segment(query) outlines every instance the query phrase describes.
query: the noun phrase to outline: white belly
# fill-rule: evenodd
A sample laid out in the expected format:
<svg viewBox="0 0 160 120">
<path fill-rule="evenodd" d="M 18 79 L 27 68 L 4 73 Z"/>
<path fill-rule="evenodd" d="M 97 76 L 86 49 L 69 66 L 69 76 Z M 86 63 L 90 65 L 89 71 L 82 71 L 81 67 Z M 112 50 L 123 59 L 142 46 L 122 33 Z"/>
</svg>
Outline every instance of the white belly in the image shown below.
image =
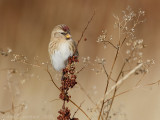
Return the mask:
<svg viewBox="0 0 160 120">
<path fill-rule="evenodd" d="M 69 48 L 69 44 L 67 42 L 65 43 L 60 45 L 58 51 L 57 49 L 53 55 L 51 55 L 51 62 L 55 69 L 55 70 L 59 71 L 65 68 L 67 64 L 68 57 L 73 55 L 73 50 L 72 52 Z"/>
</svg>

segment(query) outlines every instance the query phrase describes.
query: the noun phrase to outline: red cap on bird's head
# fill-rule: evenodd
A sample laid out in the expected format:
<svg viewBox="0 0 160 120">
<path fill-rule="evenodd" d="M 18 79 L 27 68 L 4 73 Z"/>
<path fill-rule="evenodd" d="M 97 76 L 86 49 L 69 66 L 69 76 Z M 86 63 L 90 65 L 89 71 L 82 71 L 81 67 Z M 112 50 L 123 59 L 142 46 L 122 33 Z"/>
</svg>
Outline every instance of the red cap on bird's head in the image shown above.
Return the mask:
<svg viewBox="0 0 160 120">
<path fill-rule="evenodd" d="M 62 30 L 64 30 L 66 32 L 70 32 L 69 27 L 67 25 L 63 24 L 61 26 Z"/>
</svg>

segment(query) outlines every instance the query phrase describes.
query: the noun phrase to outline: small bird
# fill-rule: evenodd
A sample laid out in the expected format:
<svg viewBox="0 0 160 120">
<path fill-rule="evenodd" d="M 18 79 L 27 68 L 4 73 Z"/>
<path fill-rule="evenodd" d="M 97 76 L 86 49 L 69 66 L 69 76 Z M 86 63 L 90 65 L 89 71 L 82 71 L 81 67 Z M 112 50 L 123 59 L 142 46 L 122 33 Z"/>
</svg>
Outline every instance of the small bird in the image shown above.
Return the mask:
<svg viewBox="0 0 160 120">
<path fill-rule="evenodd" d="M 75 41 L 73 40 L 72 39 L 72 35 L 71 37 L 70 31 L 68 26 L 63 24 L 62 24 L 55 26 L 53 30 L 52 29 L 51 37 L 48 48 L 49 55 L 51 60 L 51 62 L 55 70 L 60 71 L 66 67 L 67 63 L 69 57 L 74 55 L 77 56 L 78 56 L 77 46 Z"/>
</svg>

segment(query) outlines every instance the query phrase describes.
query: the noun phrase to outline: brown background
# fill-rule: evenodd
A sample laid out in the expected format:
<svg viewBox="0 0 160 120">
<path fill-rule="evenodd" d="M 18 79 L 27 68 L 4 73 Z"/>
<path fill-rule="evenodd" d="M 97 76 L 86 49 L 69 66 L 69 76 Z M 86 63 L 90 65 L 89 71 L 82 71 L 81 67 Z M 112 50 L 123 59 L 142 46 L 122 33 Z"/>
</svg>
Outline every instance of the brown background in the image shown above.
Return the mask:
<svg viewBox="0 0 160 120">
<path fill-rule="evenodd" d="M 149 75 L 145 78 L 148 83 L 160 79 L 159 72 L 160 74 L 160 50 L 159 46 L 160 42 L 159 40 L 160 36 L 160 14 L 159 16 L 160 8 L 160 0 L 0 0 L 0 48 L 4 49 L 9 48 L 13 49 L 13 53 L 26 55 L 31 63 L 36 55 L 40 61 L 49 61 L 48 52 L 47 48 L 50 38 L 50 33 L 55 25 L 63 23 L 70 27 L 73 38 L 77 41 L 80 37 L 81 33 L 94 10 L 96 11 L 95 17 L 84 36 L 88 39 L 86 42 L 82 41 L 79 48 L 80 57 L 91 56 L 92 60 L 97 56 L 104 57 L 111 62 L 112 50 L 103 49 L 102 46 L 97 44 L 96 41 L 102 30 L 107 29 L 111 35 L 114 22 L 113 14 L 121 15 L 121 11 L 125 9 L 129 4 L 136 12 L 141 8 L 146 11 L 146 22 L 138 26 L 136 33 L 137 37 L 144 39 L 146 44 L 149 45 L 144 53 L 146 58 L 155 59 L 156 63 L 151 69 Z M 1 56 L 0 59 L 0 69 L 16 67 L 21 74 L 9 76 L 5 70 L 0 73 L 0 111 L 11 109 L 12 100 L 16 106 L 17 105 L 24 102 L 28 107 L 21 113 L 24 115 L 41 116 L 40 119 L 44 120 L 46 115 L 53 115 L 56 119 L 57 112 L 61 106 L 62 102 L 60 101 L 49 102 L 50 100 L 58 98 L 58 91 L 49 80 L 47 73 L 40 69 L 31 69 L 33 68 L 20 63 L 11 63 L 10 58 Z M 159 86 L 157 86 L 140 89 L 138 89 L 117 98 L 114 105 L 114 111 L 121 111 L 127 115 L 128 120 L 160 120 L 160 103 Z M 79 74 L 78 80 L 93 98 L 97 102 L 102 95 L 104 90 L 105 76 L 104 74 L 97 75 L 96 74 L 87 70 Z M 73 100 L 79 105 L 85 98 L 85 95 L 77 87 L 71 91 Z M 86 99 L 84 107 L 85 111 L 92 104 Z M 80 113 L 76 115 L 82 120 L 84 116 Z M 123 87 L 125 88 L 134 82 L 130 81 Z M 94 96 L 94 85 L 98 93 Z M 72 112 L 77 109 L 74 106 Z M 26 84 L 21 84 L 24 80 Z M 52 75 L 55 76 L 55 70 Z M 9 78 L 11 82 L 7 83 Z M 29 71 L 25 70 L 29 67 Z M 55 81 L 60 84 L 58 80 Z"/>
</svg>

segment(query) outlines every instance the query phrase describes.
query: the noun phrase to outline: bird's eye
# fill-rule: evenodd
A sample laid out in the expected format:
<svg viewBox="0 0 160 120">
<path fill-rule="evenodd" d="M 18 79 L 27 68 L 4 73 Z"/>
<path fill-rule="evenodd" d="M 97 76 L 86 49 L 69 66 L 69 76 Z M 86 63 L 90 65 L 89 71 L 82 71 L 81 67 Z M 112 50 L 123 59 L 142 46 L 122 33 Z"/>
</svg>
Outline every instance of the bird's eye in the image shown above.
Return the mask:
<svg viewBox="0 0 160 120">
<path fill-rule="evenodd" d="M 66 35 L 68 33 L 62 32 L 61 33 L 62 35 Z"/>
</svg>

